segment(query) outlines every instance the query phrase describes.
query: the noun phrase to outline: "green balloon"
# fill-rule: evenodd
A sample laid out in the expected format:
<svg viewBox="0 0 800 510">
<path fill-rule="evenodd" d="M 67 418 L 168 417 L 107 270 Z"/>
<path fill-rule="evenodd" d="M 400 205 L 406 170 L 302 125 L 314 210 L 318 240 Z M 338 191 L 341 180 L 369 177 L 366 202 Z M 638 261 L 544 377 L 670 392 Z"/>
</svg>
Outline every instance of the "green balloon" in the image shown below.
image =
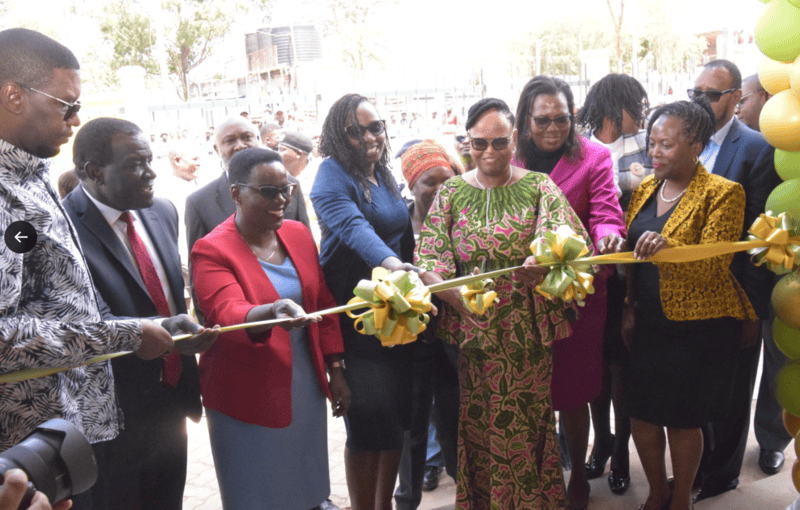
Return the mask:
<svg viewBox="0 0 800 510">
<path fill-rule="evenodd" d="M 770 194 L 766 201 L 765 210 L 770 211 L 775 215 L 784 212 L 791 214 L 795 218 L 800 218 L 800 178 L 789 180 L 777 186 Z"/>
<path fill-rule="evenodd" d="M 791 327 L 776 317 L 772 325 L 773 339 L 778 347 L 789 359 L 794 360 L 800 358 L 800 330 Z"/>
<path fill-rule="evenodd" d="M 786 0 L 775 0 L 768 3 L 757 20 L 754 30 L 754 35 L 756 44 L 763 54 L 774 60 L 785 62 L 793 61 L 800 53 L 800 7 L 791 4 Z"/>
<path fill-rule="evenodd" d="M 788 362 L 779 372 L 776 378 L 774 387 L 777 400 L 781 406 L 788 412 L 796 416 L 800 415 L 800 360 Z"/>
<path fill-rule="evenodd" d="M 779 176 L 785 181 L 792 179 L 800 178 L 800 152 L 792 152 L 776 149 L 774 156 L 774 160 L 775 168 Z"/>
</svg>

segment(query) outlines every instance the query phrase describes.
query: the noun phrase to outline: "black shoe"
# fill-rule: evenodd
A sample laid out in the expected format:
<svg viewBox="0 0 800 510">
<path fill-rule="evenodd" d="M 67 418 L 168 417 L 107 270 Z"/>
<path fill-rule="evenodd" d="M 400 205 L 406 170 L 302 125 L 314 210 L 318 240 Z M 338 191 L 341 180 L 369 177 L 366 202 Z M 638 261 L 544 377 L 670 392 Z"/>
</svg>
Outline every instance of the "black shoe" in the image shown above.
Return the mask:
<svg viewBox="0 0 800 510">
<path fill-rule="evenodd" d="M 768 475 L 774 475 L 780 471 L 784 465 L 784 455 L 781 451 L 761 450 L 759 456 L 758 465 L 763 472 Z"/>
<path fill-rule="evenodd" d="M 587 479 L 590 480 L 598 478 L 602 476 L 605 470 L 606 463 L 611 456 L 614 442 L 614 435 L 612 434 L 608 449 L 604 451 L 597 445 L 593 446 L 589 459 L 585 464 L 585 468 Z"/>
<path fill-rule="evenodd" d="M 739 482 L 738 478 L 722 486 L 713 486 L 707 485 L 703 486 L 697 494 L 692 498 L 692 502 L 696 503 L 705 499 L 715 497 L 726 492 L 734 489 L 738 486 Z"/>
<path fill-rule="evenodd" d="M 423 481 L 423 490 L 428 491 L 433 491 L 438 487 L 440 475 L 443 470 L 443 467 L 426 466 Z"/>
<path fill-rule="evenodd" d="M 623 495 L 628 489 L 630 485 L 630 476 L 628 471 L 618 470 L 612 469 L 608 477 L 608 483 L 612 493 L 619 495 Z"/>
<path fill-rule="evenodd" d="M 312 509 L 310 510 L 340 510 L 330 499 L 326 499 L 323 503 Z"/>
</svg>

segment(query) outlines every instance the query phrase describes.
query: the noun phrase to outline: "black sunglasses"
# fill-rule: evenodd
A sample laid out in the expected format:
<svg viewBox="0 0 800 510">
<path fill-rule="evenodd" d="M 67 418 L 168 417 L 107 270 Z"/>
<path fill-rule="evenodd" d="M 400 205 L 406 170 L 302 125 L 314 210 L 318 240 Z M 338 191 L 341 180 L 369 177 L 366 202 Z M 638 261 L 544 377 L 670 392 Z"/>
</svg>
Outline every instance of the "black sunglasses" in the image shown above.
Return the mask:
<svg viewBox="0 0 800 510">
<path fill-rule="evenodd" d="M 473 149 L 477 151 L 483 151 L 487 149 L 490 142 L 493 149 L 497 151 L 506 149 L 509 145 L 512 138 L 511 136 L 507 137 L 501 137 L 488 140 L 483 138 L 470 138 L 470 144 Z"/>
<path fill-rule="evenodd" d="M 72 103 L 66 101 L 58 98 L 46 93 L 23 84 L 18 84 L 22 87 L 26 89 L 40 94 L 55 100 L 61 103 L 67 107 L 64 117 L 64 121 L 67 121 L 80 110 L 82 105 L 79 101 Z"/>
<path fill-rule="evenodd" d="M 277 187 L 268 185 L 260 186 L 256 186 L 247 184 L 239 183 L 239 186 L 242 186 L 258 190 L 258 191 L 266 200 L 272 200 L 276 198 L 279 193 L 284 199 L 289 200 L 296 190 L 297 184 L 291 184 L 281 187 Z"/>
<path fill-rule="evenodd" d="M 537 129 L 547 129 L 553 122 L 558 128 L 563 128 L 569 125 L 571 119 L 570 115 L 563 115 L 555 118 L 551 118 L 542 116 L 538 117 L 532 117 L 534 124 Z"/>
<path fill-rule="evenodd" d="M 362 139 L 364 135 L 368 130 L 373 136 L 379 136 L 385 132 L 385 121 L 381 120 L 370 122 L 367 126 L 362 126 L 356 122 L 355 124 L 346 127 L 345 130 L 349 137 L 358 140 Z"/>
<path fill-rule="evenodd" d="M 711 103 L 715 103 L 719 101 L 724 94 L 730 93 L 739 90 L 736 88 L 732 88 L 722 91 L 711 90 L 705 91 L 694 89 L 688 89 L 687 91 L 688 97 L 692 100 L 697 100 L 701 97 L 705 96 Z"/>
<path fill-rule="evenodd" d="M 467 137 L 464 135 L 458 135 L 456 136 L 455 137 L 455 141 L 459 143 L 459 144 L 464 142 L 465 141 Z"/>
</svg>

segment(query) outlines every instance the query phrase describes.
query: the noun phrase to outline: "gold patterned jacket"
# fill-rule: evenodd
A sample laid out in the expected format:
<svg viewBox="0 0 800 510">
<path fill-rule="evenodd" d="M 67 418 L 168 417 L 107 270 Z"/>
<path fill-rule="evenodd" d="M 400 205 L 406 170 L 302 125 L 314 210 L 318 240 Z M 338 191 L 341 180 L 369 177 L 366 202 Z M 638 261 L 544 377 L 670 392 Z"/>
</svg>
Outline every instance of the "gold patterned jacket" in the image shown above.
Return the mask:
<svg viewBox="0 0 800 510">
<path fill-rule="evenodd" d="M 756 315 L 742 288 L 730 271 L 733 255 L 725 255 L 690 263 L 657 263 L 660 279 L 660 298 L 665 315 L 669 320 L 682 321 L 727 317 L 756 320 Z M 699 167 L 687 190 L 668 220 L 661 233 L 668 241 L 668 247 L 738 241 L 742 233 L 745 209 L 745 192 L 741 185 L 716 175 L 710 174 L 698 163 Z M 628 211 L 628 228 L 650 196 L 657 192 L 662 181 L 656 179 L 651 175 L 646 178 L 633 193 Z M 632 293 L 629 277 L 629 302 L 636 303 Z"/>
</svg>

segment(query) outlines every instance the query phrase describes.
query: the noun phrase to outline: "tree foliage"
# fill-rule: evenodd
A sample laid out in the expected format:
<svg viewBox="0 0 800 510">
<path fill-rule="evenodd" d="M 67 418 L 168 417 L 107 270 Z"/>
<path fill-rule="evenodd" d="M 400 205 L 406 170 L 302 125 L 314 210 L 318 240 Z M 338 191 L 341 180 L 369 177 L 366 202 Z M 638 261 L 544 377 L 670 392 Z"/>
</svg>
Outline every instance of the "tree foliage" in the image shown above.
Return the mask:
<svg viewBox="0 0 800 510">
<path fill-rule="evenodd" d="M 162 0 L 160 16 L 164 32 L 164 47 L 167 58 L 167 69 L 182 99 L 188 100 L 190 86 L 189 73 L 213 54 L 216 46 L 230 31 L 241 15 L 255 8 L 268 17 L 270 0 L 258 0 L 247 4 L 226 0 Z M 159 73 L 156 39 L 156 22 L 145 7 L 136 1 L 115 0 L 104 7 L 101 22 L 101 29 L 104 39 L 114 47 L 114 53 L 106 62 L 113 74 L 123 65 L 141 65 L 151 76 Z"/>
</svg>

